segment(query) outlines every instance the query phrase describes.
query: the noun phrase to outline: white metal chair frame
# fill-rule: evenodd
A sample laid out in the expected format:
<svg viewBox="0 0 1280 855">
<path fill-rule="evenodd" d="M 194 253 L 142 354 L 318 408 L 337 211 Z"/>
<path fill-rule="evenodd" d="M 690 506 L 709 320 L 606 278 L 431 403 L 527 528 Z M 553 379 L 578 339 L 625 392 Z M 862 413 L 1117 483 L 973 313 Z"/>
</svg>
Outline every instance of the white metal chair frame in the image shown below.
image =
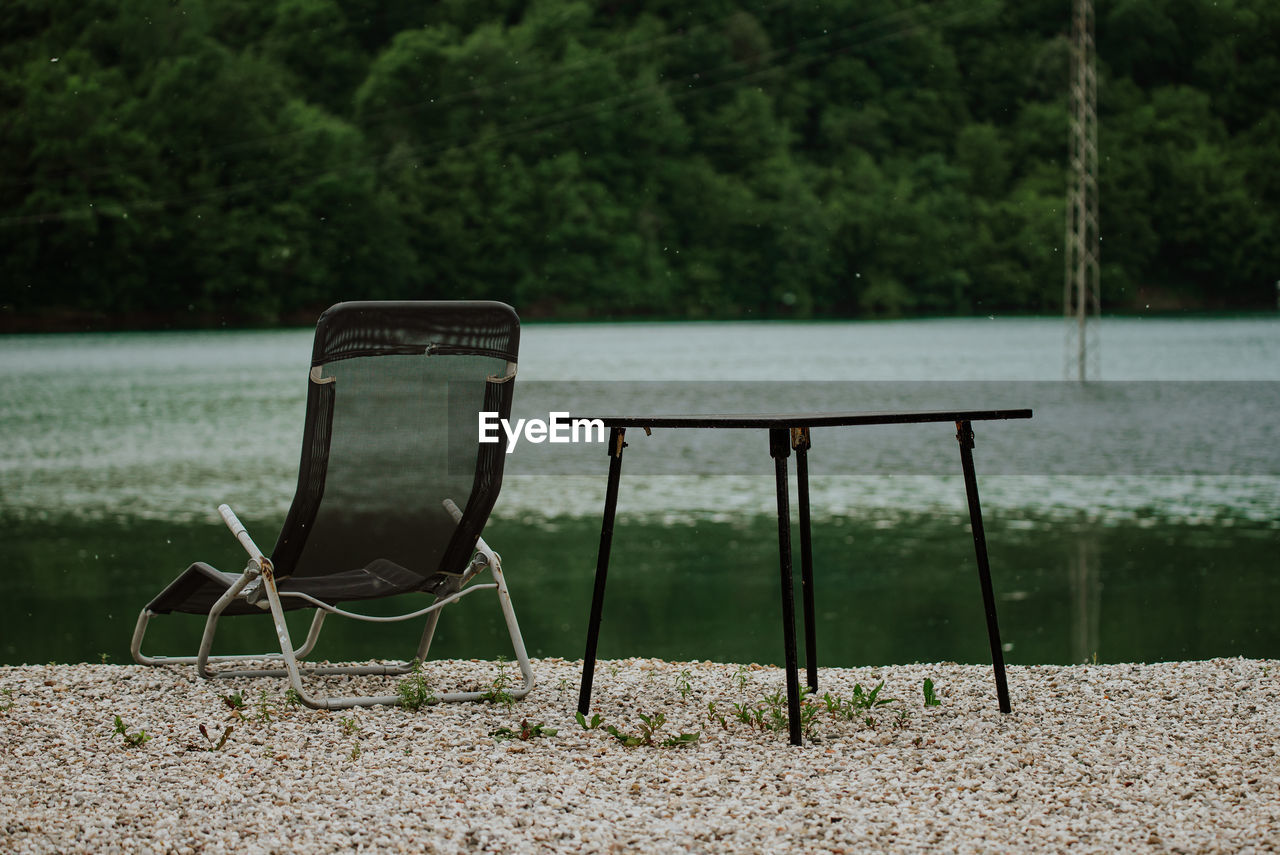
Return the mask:
<svg viewBox="0 0 1280 855">
<path fill-rule="evenodd" d="M 301 702 L 312 708 L 329 709 L 398 704 L 401 699 L 399 695 L 326 697 L 310 694 L 302 683 L 302 675 L 401 675 L 410 673 L 426 659 L 442 608 L 478 590 L 496 590 L 522 677 L 522 685 L 506 691 L 514 699 L 523 698 L 534 686 L 534 675 L 515 615 L 499 557 L 481 538 L 477 540 L 474 557 L 460 580 L 463 587 L 424 608 L 403 615 L 383 616 L 362 615 L 338 608 L 300 592 L 279 592 L 270 559 L 262 553 L 229 506 L 224 504 L 217 508 L 225 523 L 250 557 L 242 574 L 214 604 L 208 614 L 197 656 L 148 656 L 140 650 L 149 621 L 156 613 L 145 607 L 139 615 L 130 648 L 136 662 L 147 665 L 195 665 L 203 678 L 286 676 Z M 377 665 L 300 665 L 316 644 L 327 613 L 369 622 L 396 622 L 427 616 L 427 622 L 413 661 Z M 221 613 L 238 597 L 270 610 L 282 653 L 211 655 L 212 642 Z M 294 648 L 281 604 L 281 597 L 299 598 L 315 606 L 315 615 L 302 646 Z M 439 702 L 476 701 L 492 697 L 492 692 L 471 691 L 436 694 L 432 700 Z M 284 663 L 284 668 L 212 669 L 208 665 L 248 660 Z M 467 586 L 467 582 L 487 567 L 495 581 Z M 463 516 L 454 502 L 445 499 L 444 505 L 457 521 Z M 266 606 L 260 601 L 265 593 Z"/>
</svg>

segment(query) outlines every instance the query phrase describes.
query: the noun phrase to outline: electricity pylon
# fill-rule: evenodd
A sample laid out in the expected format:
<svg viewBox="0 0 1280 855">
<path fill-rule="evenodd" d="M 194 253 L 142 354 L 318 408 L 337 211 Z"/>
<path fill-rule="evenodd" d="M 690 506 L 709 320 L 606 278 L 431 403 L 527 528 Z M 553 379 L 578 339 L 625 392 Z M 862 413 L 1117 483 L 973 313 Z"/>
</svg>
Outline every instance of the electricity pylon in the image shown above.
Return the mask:
<svg viewBox="0 0 1280 855">
<path fill-rule="evenodd" d="M 1071 125 L 1069 162 L 1070 174 L 1066 211 L 1064 309 L 1067 325 L 1064 376 L 1082 381 L 1100 378 L 1098 319 L 1100 315 L 1100 255 L 1097 122 L 1096 104 L 1097 87 L 1092 0 L 1073 0 L 1070 102 Z"/>
</svg>

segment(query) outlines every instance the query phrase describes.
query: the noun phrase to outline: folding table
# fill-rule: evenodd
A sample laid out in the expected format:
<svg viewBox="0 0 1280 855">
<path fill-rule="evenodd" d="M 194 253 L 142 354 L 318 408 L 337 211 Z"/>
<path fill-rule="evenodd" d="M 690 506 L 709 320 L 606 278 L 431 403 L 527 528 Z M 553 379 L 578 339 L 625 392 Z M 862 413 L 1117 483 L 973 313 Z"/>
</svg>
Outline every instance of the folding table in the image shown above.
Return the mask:
<svg viewBox="0 0 1280 855">
<path fill-rule="evenodd" d="M 1011 710 L 972 453 L 974 445 L 972 422 L 1032 418 L 1031 409 L 701 415 L 623 416 L 596 417 L 611 431 L 608 442 L 609 471 L 578 708 L 585 716 L 589 711 L 600 625 L 617 502 L 626 428 L 643 428 L 648 435 L 654 429 L 766 429 L 776 480 L 783 634 L 791 745 L 801 745 L 799 676 L 796 638 L 787 458 L 796 451 L 802 587 L 808 690 L 818 689 L 807 456 L 811 445 L 811 428 L 955 422 L 988 632 L 999 707 L 1004 714 Z"/>
</svg>

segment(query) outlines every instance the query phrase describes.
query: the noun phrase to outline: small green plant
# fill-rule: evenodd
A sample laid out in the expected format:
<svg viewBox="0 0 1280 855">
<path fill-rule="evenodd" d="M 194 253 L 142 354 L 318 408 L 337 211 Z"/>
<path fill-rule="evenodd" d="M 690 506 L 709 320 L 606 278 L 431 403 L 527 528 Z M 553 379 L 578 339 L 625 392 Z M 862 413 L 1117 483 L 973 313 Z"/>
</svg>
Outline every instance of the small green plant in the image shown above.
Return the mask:
<svg viewBox="0 0 1280 855">
<path fill-rule="evenodd" d="M 733 679 L 737 682 L 739 689 L 745 691 L 749 681 L 749 676 L 750 670 L 747 665 L 743 664 L 736 671 Z"/>
<path fill-rule="evenodd" d="M 270 723 L 276 710 L 276 706 L 269 701 L 267 692 L 264 689 L 260 694 L 259 698 L 255 705 L 255 716 L 259 722 Z"/>
<path fill-rule="evenodd" d="M 708 722 L 718 722 L 722 729 L 727 729 L 728 725 L 725 715 L 718 712 L 716 702 L 712 701 L 708 703 Z"/>
<path fill-rule="evenodd" d="M 650 742 L 646 743 L 644 737 L 630 734 L 620 731 L 614 725 L 608 725 L 604 729 L 625 747 L 633 747 L 652 743 Z"/>
<path fill-rule="evenodd" d="M 753 722 L 753 717 L 752 710 L 743 703 L 734 702 L 733 705 L 735 711 L 734 716 L 737 720 L 745 724 L 751 725 Z"/>
<path fill-rule="evenodd" d="M 225 694 L 220 696 L 226 706 L 233 711 L 242 711 L 246 706 L 246 702 L 241 692 L 239 690 L 229 694 Z"/>
<path fill-rule="evenodd" d="M 652 747 L 655 743 L 655 735 L 665 725 L 666 719 L 665 714 L 660 711 L 651 716 L 644 713 L 638 713 L 641 720 L 638 736 L 620 731 L 612 725 L 606 726 L 605 730 L 623 745 L 629 747 L 634 747 L 644 745 Z M 701 738 L 699 733 L 684 733 L 662 740 L 659 744 L 663 747 L 676 747 L 688 745 L 695 743 Z"/>
<path fill-rule="evenodd" d="M 358 742 L 353 744 L 348 756 L 353 761 L 358 760 L 361 755 L 361 750 Z"/>
<path fill-rule="evenodd" d="M 114 732 L 122 737 L 126 745 L 130 747 L 140 747 L 153 738 L 152 734 L 147 734 L 143 728 L 134 733 L 129 733 L 127 727 L 119 715 L 114 715 Z"/>
<path fill-rule="evenodd" d="M 510 685 L 510 678 L 507 672 L 507 664 L 505 658 L 499 658 L 497 663 L 498 669 L 498 675 L 493 679 L 490 689 L 482 695 L 482 700 L 494 704 L 502 704 L 509 710 L 514 706 L 515 698 L 506 690 Z"/>
<path fill-rule="evenodd" d="M 786 702 L 780 690 L 775 692 L 765 697 L 769 719 L 768 723 L 761 722 L 768 730 L 780 731 L 789 727 L 788 715 L 782 711 Z"/>
<path fill-rule="evenodd" d="M 99 660 L 101 664 L 108 664 L 110 657 L 108 653 L 104 652 L 99 654 Z"/>
<path fill-rule="evenodd" d="M 357 734 L 361 731 L 361 727 L 358 721 L 353 717 L 342 717 L 340 722 L 346 734 L 351 735 Z"/>
<path fill-rule="evenodd" d="M 883 679 L 874 689 L 864 692 L 859 684 L 855 684 L 854 691 L 849 703 L 851 712 L 865 712 L 866 714 L 863 718 L 864 723 L 871 727 L 875 724 L 873 713 L 877 708 L 895 703 L 897 699 L 889 698 L 880 698 L 879 695 L 884 685 Z"/>
<path fill-rule="evenodd" d="M 923 682 L 923 688 L 924 706 L 929 707 L 940 706 L 941 702 L 935 694 L 934 684 L 931 678 L 925 678 Z"/>
<path fill-rule="evenodd" d="M 285 691 L 284 700 L 286 707 L 290 708 L 294 708 L 302 705 L 302 700 L 301 696 L 296 689 L 291 687 Z"/>
<path fill-rule="evenodd" d="M 874 727 L 875 723 L 874 712 L 879 708 L 897 702 L 897 699 L 878 697 L 885 684 L 882 680 L 877 686 L 870 690 L 864 690 L 860 684 L 856 684 L 850 698 L 846 700 L 836 698 L 827 693 L 822 699 L 827 709 L 831 714 L 851 720 L 860 719 L 869 727 Z"/>
<path fill-rule="evenodd" d="M 436 703 L 437 699 L 431 690 L 429 681 L 422 671 L 422 662 L 415 658 L 412 663 L 410 674 L 397 684 L 397 694 L 399 698 L 398 704 L 405 709 L 416 710 L 424 706 Z"/>
<path fill-rule="evenodd" d="M 872 710 L 880 706 L 895 703 L 897 699 L 887 698 L 882 699 L 878 697 L 884 685 L 883 680 L 878 683 L 876 687 L 868 692 L 864 692 L 860 684 L 855 684 L 854 690 L 850 702 L 855 709 Z"/>
<path fill-rule="evenodd" d="M 575 719 L 583 730 L 593 730 L 599 727 L 602 721 L 602 717 L 598 714 L 593 714 L 589 721 L 581 711 L 575 712 Z"/>
<path fill-rule="evenodd" d="M 567 678 L 561 678 L 558 684 L 558 690 L 563 693 L 571 691 L 572 687 Z"/>
<path fill-rule="evenodd" d="M 220 750 L 224 747 L 233 731 L 233 727 L 227 724 L 220 737 L 216 740 L 211 736 L 207 728 L 204 724 L 199 724 L 199 732 L 208 744 L 204 749 L 210 752 L 215 752 Z"/>
<path fill-rule="evenodd" d="M 749 711 L 749 720 L 742 715 L 743 710 L 735 704 L 735 708 L 739 709 L 738 718 L 745 722 L 753 724 L 763 730 L 778 732 L 790 729 L 788 702 L 780 690 L 769 695 L 765 696 L 764 703 Z M 801 702 L 799 712 L 800 727 L 805 734 L 812 735 L 820 706 L 806 697 Z M 804 690 L 807 697 L 810 691 Z"/>
<path fill-rule="evenodd" d="M 499 742 L 514 739 L 526 741 L 536 738 L 545 738 L 554 736 L 558 733 L 557 729 L 546 727 L 544 721 L 532 725 L 525 719 L 521 721 L 519 731 L 508 727 L 501 727 L 491 733 L 492 738 Z"/>
<path fill-rule="evenodd" d="M 682 698 L 687 698 L 692 691 L 692 683 L 691 685 L 692 674 L 688 669 L 684 669 L 678 674 L 675 684 L 677 691 Z"/>
<path fill-rule="evenodd" d="M 5 688 L 0 691 L 0 696 L 3 696 L 4 700 L 0 702 L 0 712 L 6 712 L 14 706 L 12 688 Z"/>
<path fill-rule="evenodd" d="M 819 705 L 809 700 L 805 700 L 801 702 L 800 711 L 800 723 L 801 729 L 806 736 L 812 737 L 817 715 L 820 709 Z"/>
<path fill-rule="evenodd" d="M 904 706 L 899 708 L 893 723 L 896 728 L 904 729 L 909 725 L 911 716 L 911 711 Z"/>
</svg>

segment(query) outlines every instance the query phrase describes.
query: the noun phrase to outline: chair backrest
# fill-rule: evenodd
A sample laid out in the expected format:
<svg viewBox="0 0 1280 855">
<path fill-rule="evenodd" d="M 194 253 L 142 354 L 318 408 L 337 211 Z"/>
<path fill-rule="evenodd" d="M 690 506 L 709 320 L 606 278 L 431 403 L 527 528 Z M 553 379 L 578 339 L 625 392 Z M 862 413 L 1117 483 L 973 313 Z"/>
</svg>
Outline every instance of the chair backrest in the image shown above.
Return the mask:
<svg viewBox="0 0 1280 855">
<path fill-rule="evenodd" d="M 320 576 L 392 562 L 426 579 L 438 573 L 462 574 L 499 492 L 506 446 L 504 435 L 495 443 L 479 443 L 478 414 L 486 410 L 510 418 L 520 326 L 513 308 L 497 302 L 351 302 L 327 309 L 316 326 L 299 479 L 293 503 L 271 557 L 277 576 Z M 460 522 L 445 508 L 447 498 L 463 511 Z"/>
</svg>

